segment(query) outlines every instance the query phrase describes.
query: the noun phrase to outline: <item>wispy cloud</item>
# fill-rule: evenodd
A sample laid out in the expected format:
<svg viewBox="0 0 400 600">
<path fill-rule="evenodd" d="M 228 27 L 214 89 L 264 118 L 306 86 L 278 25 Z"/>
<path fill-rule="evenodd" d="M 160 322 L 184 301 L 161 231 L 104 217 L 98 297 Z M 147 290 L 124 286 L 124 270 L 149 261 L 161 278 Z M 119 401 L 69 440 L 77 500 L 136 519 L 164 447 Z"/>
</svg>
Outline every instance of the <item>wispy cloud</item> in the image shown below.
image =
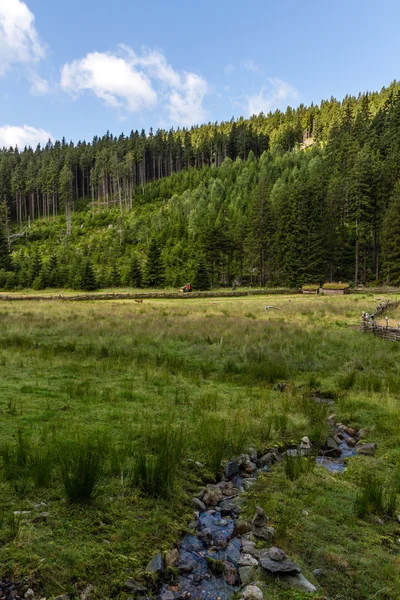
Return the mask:
<svg viewBox="0 0 400 600">
<path fill-rule="evenodd" d="M 231 64 L 227 64 L 224 68 L 224 72 L 225 74 L 229 74 L 233 72 L 235 69 L 235 67 Z"/>
<path fill-rule="evenodd" d="M 19 149 L 23 149 L 26 146 L 30 146 L 34 148 L 39 144 L 45 145 L 52 136 L 51 134 L 43 129 L 25 125 L 21 126 L 16 126 L 4 125 L 0 127 L 0 148 L 6 148 L 18 146 Z"/>
<path fill-rule="evenodd" d="M 251 59 L 247 59 L 242 61 L 242 64 L 245 69 L 252 72 L 256 72 L 259 71 L 259 66 Z"/>
<path fill-rule="evenodd" d="M 90 91 L 109 106 L 131 112 L 154 109 L 156 105 L 161 105 L 167 112 L 171 121 L 177 125 L 186 126 L 202 121 L 206 115 L 203 105 L 204 99 L 209 90 L 206 80 L 195 72 L 179 72 L 170 65 L 163 53 L 156 49 L 146 48 L 139 54 L 129 47 L 121 45 L 119 53 L 107 53 L 93 52 L 80 59 L 64 65 L 61 70 L 61 89 L 75 97 L 85 91 Z"/>
<path fill-rule="evenodd" d="M 269 78 L 269 86 L 263 86 L 260 90 L 258 94 L 250 95 L 246 96 L 244 107 L 248 116 L 257 115 L 261 113 L 267 114 L 273 110 L 286 108 L 289 103 L 297 100 L 299 94 L 296 88 L 283 80 L 276 78 Z"/>
</svg>

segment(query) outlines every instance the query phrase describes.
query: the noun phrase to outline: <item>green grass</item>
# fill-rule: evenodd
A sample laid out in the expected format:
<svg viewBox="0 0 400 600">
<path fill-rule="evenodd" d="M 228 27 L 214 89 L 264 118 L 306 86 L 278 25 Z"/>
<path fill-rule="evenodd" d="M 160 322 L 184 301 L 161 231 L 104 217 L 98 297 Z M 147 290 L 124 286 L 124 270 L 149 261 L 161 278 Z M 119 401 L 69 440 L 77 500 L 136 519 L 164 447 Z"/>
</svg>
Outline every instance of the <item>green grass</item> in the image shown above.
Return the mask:
<svg viewBox="0 0 400 600">
<path fill-rule="evenodd" d="M 279 532 L 277 541 L 304 564 L 306 572 L 329 563 L 327 580 L 320 580 L 323 592 L 334 597 L 395 599 L 400 593 L 391 575 L 398 561 L 398 527 L 388 513 L 393 513 L 394 499 L 386 494 L 383 504 L 388 507 L 377 535 L 376 516 L 371 510 L 360 520 L 355 513 L 356 497 L 362 492 L 365 467 L 378 469 L 385 489 L 400 488 L 400 415 L 398 408 L 400 346 L 357 332 L 362 310 L 371 312 L 376 303 L 372 295 L 330 297 L 281 295 L 270 301 L 281 310 L 266 312 L 267 298 L 186 299 L 184 303 L 171 300 L 120 301 L 79 303 L 31 302 L 0 303 L 0 422 L 2 426 L 0 490 L 1 571 L 18 579 L 26 575 L 35 591 L 48 598 L 65 593 L 76 595 L 89 584 L 94 584 L 93 598 L 128 598 L 121 587 L 128 576 L 144 579 L 143 568 L 154 553 L 170 549 L 180 538 L 192 516 L 191 496 L 223 469 L 221 462 L 246 450 L 250 445 L 263 451 L 276 444 L 298 442 L 306 434 L 317 446 L 325 441 L 327 408 L 350 426 L 366 429 L 366 438 L 378 442 L 377 459 L 353 459 L 345 478 L 333 477 L 319 468 L 288 479 L 283 464 L 259 483 L 248 499 L 249 512 L 256 501 L 267 508 Z M 315 404 L 310 395 L 316 390 L 334 395 L 337 404 L 333 408 Z M 36 508 L 43 501 L 49 516 L 47 524 L 35 522 Z M 368 568 L 377 579 L 367 594 Z M 377 572 L 372 552 L 377 552 L 384 567 Z M 312 507 L 313 518 L 306 521 L 301 512 Z M 13 513 L 23 509 L 32 512 L 15 520 Z M 277 588 L 275 598 L 295 597 Z M 341 562 L 349 563 L 348 584 Z M 275 387 L 279 382 L 287 383 L 284 392 Z M 194 461 L 205 464 L 199 469 Z"/>
</svg>

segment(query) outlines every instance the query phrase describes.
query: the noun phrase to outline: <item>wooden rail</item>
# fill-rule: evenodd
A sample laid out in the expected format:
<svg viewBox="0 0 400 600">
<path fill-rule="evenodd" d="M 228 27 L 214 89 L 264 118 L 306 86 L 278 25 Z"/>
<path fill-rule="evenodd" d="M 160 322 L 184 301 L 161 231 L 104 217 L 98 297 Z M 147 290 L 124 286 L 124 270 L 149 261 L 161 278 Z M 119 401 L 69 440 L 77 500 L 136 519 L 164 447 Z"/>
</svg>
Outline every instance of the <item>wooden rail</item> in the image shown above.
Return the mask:
<svg viewBox="0 0 400 600">
<path fill-rule="evenodd" d="M 299 293 L 299 289 L 266 289 L 264 290 L 234 291 L 202 292 L 180 293 L 179 292 L 129 293 L 95 293 L 68 295 L 61 294 L 53 295 L 10 295 L 0 294 L 0 301 L 77 301 L 110 300 L 149 299 L 179 299 L 202 298 L 236 297 L 257 296 L 263 296 L 281 294 L 294 294 Z"/>
<path fill-rule="evenodd" d="M 388 310 L 400 306 L 400 301 L 389 302 L 391 301 L 385 301 L 380 304 L 372 315 L 370 315 L 363 313 L 360 331 L 371 333 L 378 337 L 391 341 L 400 341 L 400 328 L 389 327 L 388 324 L 384 325 L 379 325 L 375 322 L 375 318 L 384 314 Z"/>
</svg>

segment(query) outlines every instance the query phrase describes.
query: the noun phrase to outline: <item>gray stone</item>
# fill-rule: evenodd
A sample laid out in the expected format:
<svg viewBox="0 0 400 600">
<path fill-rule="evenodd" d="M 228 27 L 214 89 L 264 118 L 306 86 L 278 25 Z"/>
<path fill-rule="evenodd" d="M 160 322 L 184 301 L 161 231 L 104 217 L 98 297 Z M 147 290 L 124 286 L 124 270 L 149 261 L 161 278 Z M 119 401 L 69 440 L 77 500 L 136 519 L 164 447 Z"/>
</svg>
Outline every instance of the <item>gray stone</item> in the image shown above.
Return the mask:
<svg viewBox="0 0 400 600">
<path fill-rule="evenodd" d="M 256 544 L 253 542 L 248 540 L 242 539 L 242 549 L 244 553 L 249 554 L 253 554 L 257 553 L 257 551 Z"/>
<path fill-rule="evenodd" d="M 338 443 L 332 437 L 328 437 L 326 443 L 326 447 L 329 449 L 337 449 L 338 447 Z"/>
<path fill-rule="evenodd" d="M 203 498 L 203 502 L 208 506 L 215 506 L 221 501 L 223 497 L 223 494 L 222 489 L 214 485 L 210 484 L 207 487 L 206 492 Z"/>
<path fill-rule="evenodd" d="M 252 527 L 251 524 L 246 521 L 243 521 L 239 520 L 235 522 L 235 532 L 239 535 L 244 535 L 252 531 Z"/>
<path fill-rule="evenodd" d="M 25 599 L 30 600 L 28 599 L 33 599 L 35 595 L 33 590 L 31 588 L 27 588 L 29 589 L 25 592 L 24 597 Z"/>
<path fill-rule="evenodd" d="M 319 577 L 324 574 L 324 570 L 322 568 L 318 568 L 313 571 L 313 575 L 316 577 Z"/>
<path fill-rule="evenodd" d="M 239 471 L 239 463 L 235 461 L 229 461 L 226 465 L 224 470 L 226 477 L 230 478 L 237 474 Z"/>
<path fill-rule="evenodd" d="M 258 566 L 258 560 L 254 558 L 251 554 L 243 553 L 245 554 L 242 554 L 238 564 L 240 565 L 238 566 L 250 566 L 254 567 Z"/>
<path fill-rule="evenodd" d="M 223 563 L 224 573 L 224 577 L 227 584 L 232 586 L 236 584 L 238 579 L 238 572 L 235 566 L 229 561 L 224 561 Z"/>
<path fill-rule="evenodd" d="M 65 595 L 61 595 L 54 598 L 54 600 L 69 600 L 69 595 L 67 594 L 63 594 Z"/>
<path fill-rule="evenodd" d="M 165 559 L 165 563 L 166 567 L 176 567 L 178 563 L 179 559 L 179 551 L 175 548 L 168 552 Z"/>
<path fill-rule="evenodd" d="M 400 522 L 400 515 L 397 515 L 397 520 L 399 524 Z"/>
<path fill-rule="evenodd" d="M 193 499 L 192 497 L 192 502 L 195 507 L 196 508 L 202 512 L 204 512 L 206 509 L 206 505 L 198 498 L 194 497 Z"/>
<path fill-rule="evenodd" d="M 150 560 L 146 568 L 146 572 L 154 574 L 159 573 L 164 571 L 164 562 L 161 553 L 158 553 Z"/>
<path fill-rule="evenodd" d="M 39 504 L 34 505 L 34 509 L 36 510 L 40 510 L 40 509 L 45 507 L 48 505 L 44 502 L 40 502 Z"/>
<path fill-rule="evenodd" d="M 31 511 L 14 511 L 14 513 L 12 513 L 16 516 L 20 516 L 29 515 L 31 514 Z"/>
<path fill-rule="evenodd" d="M 228 499 L 227 499 L 220 502 L 219 507 L 221 509 L 221 513 L 224 514 L 230 514 L 234 513 L 238 514 L 241 512 L 241 508 L 236 505 L 232 500 Z"/>
<path fill-rule="evenodd" d="M 279 562 L 282 562 L 286 557 L 286 553 L 282 550 L 276 547 L 272 547 L 268 550 L 269 556 L 272 560 Z"/>
<path fill-rule="evenodd" d="M 244 567 L 240 567 L 239 570 L 239 576 L 241 583 L 245 585 L 253 580 L 256 572 L 254 567 L 246 566 Z"/>
<path fill-rule="evenodd" d="M 277 456 L 275 452 L 269 452 L 263 456 L 259 459 L 258 459 L 256 463 L 259 468 L 265 466 L 270 466 L 276 462 L 278 461 Z"/>
<path fill-rule="evenodd" d="M 262 527 L 267 524 L 268 520 L 269 520 L 262 507 L 258 506 L 257 505 L 255 516 L 253 517 L 252 524 L 255 527 Z"/>
<path fill-rule="evenodd" d="M 366 444 L 361 444 L 357 446 L 356 451 L 357 454 L 367 456 L 373 456 L 375 453 L 377 447 L 376 443 L 364 443 Z"/>
<path fill-rule="evenodd" d="M 141 593 L 146 594 L 147 590 L 143 585 L 136 581 L 132 578 L 128 578 L 124 585 L 125 590 L 129 592 Z"/>
<path fill-rule="evenodd" d="M 160 596 L 159 595 L 159 600 L 175 600 L 175 594 L 171 591 L 169 590 L 165 590 L 167 591 L 162 592 Z"/>
<path fill-rule="evenodd" d="M 317 588 L 313 584 L 307 580 L 303 574 L 299 573 L 295 575 L 287 575 L 281 578 L 283 582 L 291 587 L 298 589 L 303 590 L 310 593 L 314 593 L 317 592 Z"/>
<path fill-rule="evenodd" d="M 262 527 L 258 528 L 254 526 L 252 532 L 255 537 L 264 540 L 272 540 L 274 536 L 275 532 L 274 528 L 272 527 Z"/>
<path fill-rule="evenodd" d="M 291 561 L 287 559 L 280 562 L 271 559 L 266 557 L 260 557 L 259 561 L 262 568 L 268 572 L 274 574 L 293 574 L 300 573 L 301 569 L 296 564 Z"/>
<path fill-rule="evenodd" d="M 244 589 L 242 593 L 244 600 L 263 600 L 264 596 L 261 590 L 258 586 L 253 585 L 249 585 Z"/>
</svg>

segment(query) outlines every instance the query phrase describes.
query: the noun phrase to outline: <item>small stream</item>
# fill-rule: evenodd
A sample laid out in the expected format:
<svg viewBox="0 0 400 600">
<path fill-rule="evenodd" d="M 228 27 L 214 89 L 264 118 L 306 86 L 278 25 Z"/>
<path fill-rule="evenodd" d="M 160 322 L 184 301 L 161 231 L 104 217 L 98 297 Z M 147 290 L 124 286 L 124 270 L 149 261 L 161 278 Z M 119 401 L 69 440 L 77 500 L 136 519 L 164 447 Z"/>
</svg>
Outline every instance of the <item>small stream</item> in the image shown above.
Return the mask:
<svg viewBox="0 0 400 600">
<path fill-rule="evenodd" d="M 188 534 L 182 539 L 174 566 L 178 574 L 173 585 L 164 583 L 157 600 L 229 600 L 244 585 L 257 580 L 254 568 L 264 568 L 264 564 L 273 564 L 273 569 L 269 574 L 291 582 L 291 586 L 304 591 L 315 592 L 316 588 L 302 575 L 299 567 L 286 558 L 280 563 L 267 555 L 267 563 L 261 561 L 260 555 L 276 549 L 272 548 L 273 528 L 267 527 L 268 517 L 260 510 L 251 523 L 240 521 L 242 499 L 239 495 L 253 484 L 260 473 L 270 469 L 272 464 L 282 459 L 284 455 L 273 450 L 257 460 L 255 455 L 243 455 L 238 459 L 229 462 L 225 470 L 224 480 L 215 485 L 208 485 L 193 502 L 199 509 L 195 514 L 195 519 L 191 526 L 192 533 Z M 331 435 L 315 462 L 333 473 L 344 473 L 346 459 L 356 455 L 356 445 L 359 440 L 359 433 L 342 425 L 329 421 L 331 428 Z M 256 542 L 263 540 L 266 550 L 262 551 L 256 549 Z M 303 453 L 301 449 L 287 451 L 296 457 Z M 233 464 L 235 473 L 231 473 Z"/>
</svg>

